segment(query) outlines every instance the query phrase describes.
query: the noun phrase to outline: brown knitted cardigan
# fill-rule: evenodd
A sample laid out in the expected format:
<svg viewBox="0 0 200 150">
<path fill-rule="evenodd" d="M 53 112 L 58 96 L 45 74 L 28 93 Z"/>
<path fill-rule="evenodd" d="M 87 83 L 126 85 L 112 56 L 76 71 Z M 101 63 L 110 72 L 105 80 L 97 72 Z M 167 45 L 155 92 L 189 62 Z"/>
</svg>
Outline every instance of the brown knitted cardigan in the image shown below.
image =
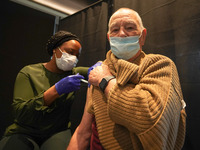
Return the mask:
<svg viewBox="0 0 200 150">
<path fill-rule="evenodd" d="M 175 64 L 167 57 L 160 55 L 151 54 L 147 55 L 143 52 L 131 63 L 121 59 L 117 59 L 109 50 L 105 61 L 103 62 L 108 65 L 110 71 L 116 78 L 117 82 L 110 92 L 107 100 L 98 87 L 93 87 L 88 106 L 88 112 L 93 113 L 95 116 L 100 142 L 105 149 L 118 149 L 131 150 L 129 149 L 140 150 L 144 149 L 147 150 L 166 150 L 181 149 L 184 143 L 185 136 L 186 114 L 183 104 L 184 104 L 182 93 L 177 70 Z"/>
</svg>

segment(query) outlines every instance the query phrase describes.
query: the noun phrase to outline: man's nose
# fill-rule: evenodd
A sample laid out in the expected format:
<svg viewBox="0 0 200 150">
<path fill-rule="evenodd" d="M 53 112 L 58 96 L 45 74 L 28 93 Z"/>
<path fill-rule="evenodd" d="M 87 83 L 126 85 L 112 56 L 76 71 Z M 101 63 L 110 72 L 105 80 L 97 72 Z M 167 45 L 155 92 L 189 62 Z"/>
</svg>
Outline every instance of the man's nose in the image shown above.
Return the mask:
<svg viewBox="0 0 200 150">
<path fill-rule="evenodd" d="M 120 28 L 119 33 L 118 31 L 118 36 L 121 37 L 126 37 L 127 36 L 123 28 Z"/>
</svg>

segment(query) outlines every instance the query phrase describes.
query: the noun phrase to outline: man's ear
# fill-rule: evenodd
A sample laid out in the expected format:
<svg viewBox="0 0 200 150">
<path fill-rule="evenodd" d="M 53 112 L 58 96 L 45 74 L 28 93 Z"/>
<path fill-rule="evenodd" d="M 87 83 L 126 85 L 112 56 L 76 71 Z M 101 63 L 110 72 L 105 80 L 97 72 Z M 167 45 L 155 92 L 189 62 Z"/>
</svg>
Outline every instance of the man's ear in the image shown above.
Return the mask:
<svg viewBox="0 0 200 150">
<path fill-rule="evenodd" d="M 142 35 L 140 39 L 140 42 L 142 46 L 145 44 L 146 37 L 147 33 L 147 29 L 145 27 L 142 32 Z"/>
<path fill-rule="evenodd" d="M 107 32 L 107 37 L 108 41 L 110 41 L 109 34 Z"/>
</svg>

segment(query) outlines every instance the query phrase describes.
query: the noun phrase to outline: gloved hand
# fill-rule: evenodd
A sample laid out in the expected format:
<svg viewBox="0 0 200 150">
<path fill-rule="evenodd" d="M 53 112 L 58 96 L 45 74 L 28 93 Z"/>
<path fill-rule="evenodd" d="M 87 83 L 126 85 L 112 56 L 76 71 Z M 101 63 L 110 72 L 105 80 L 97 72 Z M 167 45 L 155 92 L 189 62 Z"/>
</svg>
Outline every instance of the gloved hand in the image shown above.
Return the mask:
<svg viewBox="0 0 200 150">
<path fill-rule="evenodd" d="M 79 74 L 73 75 L 71 75 L 64 78 L 59 81 L 55 84 L 55 87 L 59 95 L 66 93 L 71 93 L 69 92 L 75 91 L 79 89 L 80 89 L 81 82 L 80 79 L 84 79 L 84 77 L 78 73 Z"/>
<path fill-rule="evenodd" d="M 88 74 L 88 78 L 89 80 L 89 75 L 92 70 L 98 66 L 101 66 L 102 62 L 103 61 L 98 61 L 98 62 L 89 68 L 88 71 L 87 76 Z M 90 83 L 88 83 L 88 87 L 90 87 Z"/>
</svg>

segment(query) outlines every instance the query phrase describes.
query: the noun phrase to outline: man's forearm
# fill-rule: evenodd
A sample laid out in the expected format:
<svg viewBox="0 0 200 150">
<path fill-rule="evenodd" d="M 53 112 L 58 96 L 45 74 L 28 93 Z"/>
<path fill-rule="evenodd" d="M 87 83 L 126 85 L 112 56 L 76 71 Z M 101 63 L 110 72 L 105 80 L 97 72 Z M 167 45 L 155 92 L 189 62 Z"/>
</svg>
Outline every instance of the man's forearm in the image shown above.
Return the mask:
<svg viewBox="0 0 200 150">
<path fill-rule="evenodd" d="M 88 88 L 87 94 L 87 98 L 84 111 L 82 118 L 82 119 L 79 125 L 76 129 L 71 139 L 68 147 L 67 150 L 86 150 L 88 147 L 90 143 L 90 140 L 92 132 L 91 125 L 92 127 L 92 114 L 88 113 L 87 110 L 87 106 L 89 98 L 88 98 L 91 93 L 92 88 Z"/>
<path fill-rule="evenodd" d="M 78 127 L 80 126 L 78 126 L 71 139 L 70 142 L 69 147 L 68 145 L 67 150 L 86 150 L 88 147 L 90 143 L 91 132 L 82 132 L 80 128 Z"/>
</svg>

